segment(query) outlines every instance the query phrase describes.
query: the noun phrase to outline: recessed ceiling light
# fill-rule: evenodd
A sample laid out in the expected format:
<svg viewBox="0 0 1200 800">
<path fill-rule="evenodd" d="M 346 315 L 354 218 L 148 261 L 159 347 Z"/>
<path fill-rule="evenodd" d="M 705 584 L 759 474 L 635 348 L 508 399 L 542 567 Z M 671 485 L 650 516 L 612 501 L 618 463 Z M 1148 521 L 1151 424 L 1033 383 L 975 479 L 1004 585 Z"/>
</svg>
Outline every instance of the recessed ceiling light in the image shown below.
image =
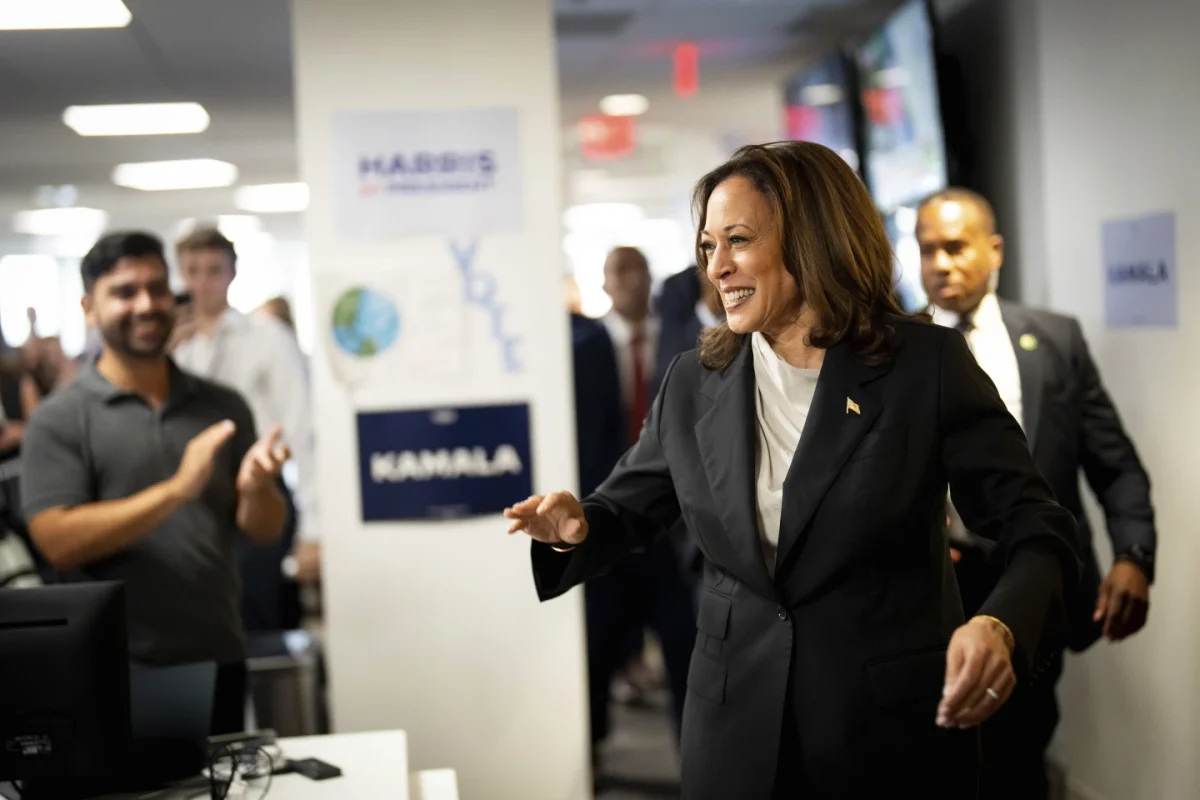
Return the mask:
<svg viewBox="0 0 1200 800">
<path fill-rule="evenodd" d="M 121 0 L 0 0 L 0 30 L 72 29 L 85 28 L 118 28 L 127 26 L 133 16 Z"/>
<path fill-rule="evenodd" d="M 249 185 L 240 187 L 235 191 L 234 204 L 238 209 L 256 213 L 279 213 L 304 211 L 309 205 L 309 189 L 306 183 L 279 183 L 277 184 Z"/>
<path fill-rule="evenodd" d="M 238 178 L 237 167 L 229 163 L 211 159 L 188 159 L 184 160 L 118 164 L 112 172 L 112 183 L 121 186 L 146 191 L 218 188 L 232 185 Z"/>
<path fill-rule="evenodd" d="M 84 235 L 99 234 L 107 224 L 108 216 L 104 210 L 82 207 L 63 207 L 18 211 L 13 218 L 12 227 L 15 232 L 35 236 L 56 236 L 77 234 Z"/>
<path fill-rule="evenodd" d="M 804 104 L 810 106 L 823 106 L 834 105 L 842 101 L 843 93 L 841 87 L 835 84 L 817 84 L 804 87 L 801 91 L 801 99 Z"/>
<path fill-rule="evenodd" d="M 603 98 L 600 102 L 600 109 L 606 116 L 635 116 L 643 114 L 648 110 L 649 102 L 646 97 L 638 94 L 622 94 L 620 95 L 610 95 Z"/>
<path fill-rule="evenodd" d="M 63 112 L 63 122 L 81 136 L 119 136 L 185 134 L 202 132 L 208 128 L 210 119 L 205 109 L 197 102 L 179 103 L 153 103 L 110 105 L 70 106 Z"/>
</svg>

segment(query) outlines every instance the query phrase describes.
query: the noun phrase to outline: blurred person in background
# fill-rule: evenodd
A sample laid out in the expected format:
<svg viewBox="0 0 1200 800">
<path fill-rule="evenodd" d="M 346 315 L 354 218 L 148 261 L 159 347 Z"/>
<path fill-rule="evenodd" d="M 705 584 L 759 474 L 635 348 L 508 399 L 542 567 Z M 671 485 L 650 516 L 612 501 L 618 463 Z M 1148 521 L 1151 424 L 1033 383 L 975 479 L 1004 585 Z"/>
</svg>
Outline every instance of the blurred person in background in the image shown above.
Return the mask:
<svg viewBox="0 0 1200 800">
<path fill-rule="evenodd" d="M 77 380 L 45 399 L 26 425 L 21 486 L 24 513 L 35 545 L 65 580 L 117 580 L 125 583 L 131 660 L 151 666 L 206 662 L 218 664 L 212 728 L 214 733 L 243 731 L 246 693 L 245 647 L 234 542 L 242 537 L 263 545 L 280 539 L 287 516 L 285 499 L 275 484 L 289 454 L 277 428 L 258 441 L 251 409 L 238 393 L 180 370 L 166 354 L 175 312 L 162 243 L 153 235 L 131 232 L 103 236 L 82 260 L 83 308 L 103 335 L 102 357 L 85 367 Z"/>
<path fill-rule="evenodd" d="M 726 315 L 718 292 L 711 282 L 694 265 L 669 277 L 664 283 L 659 297 L 658 312 L 661 328 L 654 387 L 660 387 L 671 362 L 680 354 L 698 347 L 703 331 L 720 326 Z M 702 584 L 703 557 L 695 541 L 681 522 L 669 534 L 677 551 L 683 577 L 691 585 L 693 593 L 698 592 Z"/>
<path fill-rule="evenodd" d="M 994 382 L 1009 412 L 1023 428 L 1036 464 L 1058 499 L 1076 517 L 1085 571 L 1080 590 L 1069 595 L 1068 646 L 1081 652 L 1102 636 L 1116 642 L 1137 632 L 1146 622 L 1157 538 L 1148 476 L 1104 386 L 1076 319 L 999 300 L 994 291 L 1005 250 L 990 203 L 975 192 L 953 187 L 935 194 L 921 204 L 916 232 L 921 252 L 922 277 L 936 323 L 962 331 L 977 361 Z M 983 727 L 984 753 L 983 798 L 1043 800 L 1048 793 L 1044 756 L 1060 716 L 1054 690 L 1063 666 L 1061 645 L 1050 653 L 1031 681 L 1019 687 L 1009 704 Z M 956 569 L 967 613 L 974 613 L 995 588 L 1003 572 L 1003 556 L 965 527 L 951 505 L 950 535 L 958 560 Z M 1106 578 L 1101 578 L 1079 487 L 1081 471 L 1104 510 L 1115 560 Z"/>
<path fill-rule="evenodd" d="M 682 517 L 697 537 L 705 558 L 704 582 L 683 727 L 682 794 L 690 800 L 917 797 L 927 800 L 964 800 L 976 796 L 979 724 L 1002 707 L 1062 611 L 1062 590 L 1077 580 L 1075 524 L 1036 470 L 1020 430 L 960 336 L 905 313 L 894 303 L 892 251 L 865 185 L 839 155 L 815 143 L 788 142 L 743 148 L 696 185 L 697 257 L 721 292 L 728 321 L 706 333 L 701 347 L 674 360 L 637 442 L 595 493 L 581 502 L 568 492 L 527 498 L 505 511 L 510 533 L 527 532 L 538 596 L 545 601 L 601 574 L 639 547 L 648 547 Z M 1009 566 L 979 615 L 965 619 L 942 526 L 948 481 L 966 521 L 1007 550 Z"/>
<path fill-rule="evenodd" d="M 77 373 L 77 364 L 65 356 L 59 336 L 42 336 L 39 331 L 36 309 L 29 307 L 26 312 L 30 332 L 25 342 L 18 350 L 22 374 L 20 392 L 24 414 L 27 418 L 43 399 L 72 380 Z"/>
<path fill-rule="evenodd" d="M 658 301 L 658 315 L 660 322 L 660 336 L 656 367 L 655 387 L 660 386 L 667 369 L 673 359 L 679 354 L 698 347 L 702 332 L 707 329 L 718 327 L 724 319 L 725 313 L 718 293 L 709 281 L 703 278 L 694 265 L 671 276 L 664 281 Z"/>
<path fill-rule="evenodd" d="M 199 228 L 175 243 L 178 267 L 190 298 L 187 322 L 175 333 L 173 355 L 183 369 L 240 391 L 250 404 L 259 428 L 278 425 L 293 448 L 297 465 L 297 487 L 287 530 L 282 542 L 267 548 L 242 546 L 244 616 L 248 631 L 277 631 L 299 627 L 301 613 L 298 587 L 283 574 L 289 555 L 293 556 L 295 577 L 307 583 L 319 576 L 319 538 L 313 426 L 306 364 L 292 331 L 276 319 L 262 315 L 245 315 L 229 307 L 228 293 L 237 273 L 237 255 L 233 243 L 214 228 Z"/>
<path fill-rule="evenodd" d="M 641 660 L 646 627 L 654 629 L 661 647 L 671 699 L 673 727 L 678 736 L 686 687 L 687 664 L 695 638 L 695 618 L 689 589 L 682 579 L 674 548 L 666 539 L 619 561 L 610 572 L 586 586 L 590 697 L 593 745 L 598 745 L 608 734 L 609 704 L 614 676 L 623 668 L 634 691 L 648 683 Z M 636 441 L 654 395 L 653 376 L 659 322 L 650 314 L 651 275 L 646 257 L 634 247 L 617 247 L 610 252 L 604 265 L 604 289 L 612 301 L 612 310 L 599 320 L 614 357 L 615 372 L 596 369 L 594 375 L 616 389 L 609 402 L 620 402 L 616 410 L 592 408 L 587 412 L 605 420 L 620 416 L 622 433 L 610 455 L 618 457 Z M 597 478 L 607 473 L 597 469 Z M 610 472 L 615 461 L 606 464 Z"/>
<path fill-rule="evenodd" d="M 274 319 L 285 325 L 295 336 L 296 328 L 290 303 L 285 296 L 277 296 L 264 302 L 255 310 L 255 314 L 263 315 Z"/>
</svg>

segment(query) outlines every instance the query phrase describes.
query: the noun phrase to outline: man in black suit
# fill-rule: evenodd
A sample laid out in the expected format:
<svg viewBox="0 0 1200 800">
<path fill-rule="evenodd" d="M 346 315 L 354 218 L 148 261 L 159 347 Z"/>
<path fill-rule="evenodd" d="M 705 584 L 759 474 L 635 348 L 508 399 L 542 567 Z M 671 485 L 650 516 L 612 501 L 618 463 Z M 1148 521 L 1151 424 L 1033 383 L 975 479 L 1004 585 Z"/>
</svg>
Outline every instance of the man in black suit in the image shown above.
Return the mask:
<svg viewBox="0 0 1200 800">
<path fill-rule="evenodd" d="M 660 330 L 654 386 L 656 392 L 668 367 L 676 355 L 697 347 L 703 329 L 718 326 L 724 317 L 724 309 L 710 281 L 701 280 L 697 267 L 691 266 L 665 279 L 661 289 L 658 304 Z"/>
<path fill-rule="evenodd" d="M 608 574 L 586 586 L 586 604 L 591 732 L 595 760 L 595 748 L 608 736 L 610 689 L 614 676 L 640 651 L 646 625 L 656 630 L 663 650 L 673 702 L 673 724 L 678 729 L 686 687 L 687 664 L 696 637 L 690 588 L 682 581 L 670 542 L 664 541 L 624 559 Z M 654 388 L 650 381 L 653 362 L 647 359 L 636 369 L 621 370 L 636 349 L 627 330 L 634 323 L 646 324 L 649 305 L 649 271 L 644 257 L 636 251 L 617 249 L 606 263 L 606 288 L 613 297 L 614 309 L 602 322 L 572 313 L 571 322 L 580 491 L 589 494 L 608 476 L 630 444 L 630 417 L 638 412 L 627 403 L 623 384 L 641 374 L 643 397 L 652 397 Z M 618 336 L 623 347 L 624 360 L 618 356 Z"/>
<path fill-rule="evenodd" d="M 1138 631 L 1146 621 L 1157 539 L 1148 477 L 1102 383 L 1076 319 L 996 300 L 995 276 L 1003 261 L 1003 239 L 996 233 L 993 210 L 983 197 L 963 189 L 947 189 L 928 198 L 921 206 L 916 233 L 921 248 L 923 280 L 936 322 L 962 331 L 980 364 L 995 383 L 1009 411 L 1022 425 L 1036 464 L 1061 502 L 1076 517 L 1084 563 L 1083 581 L 1068 603 L 1067 645 L 1079 652 L 1104 636 L 1116 642 Z M 1047 796 L 1044 755 L 1059 719 L 1054 687 L 1062 668 L 1062 645 L 1052 648 L 1037 677 L 1019 689 L 1006 708 L 984 726 L 984 797 L 1038 800 Z M 991 552 L 954 520 L 950 532 L 958 559 L 957 572 L 968 615 L 991 593 L 1000 572 L 999 554 Z M 1080 469 L 1106 513 L 1115 563 L 1102 581 L 1078 484 Z"/>
</svg>

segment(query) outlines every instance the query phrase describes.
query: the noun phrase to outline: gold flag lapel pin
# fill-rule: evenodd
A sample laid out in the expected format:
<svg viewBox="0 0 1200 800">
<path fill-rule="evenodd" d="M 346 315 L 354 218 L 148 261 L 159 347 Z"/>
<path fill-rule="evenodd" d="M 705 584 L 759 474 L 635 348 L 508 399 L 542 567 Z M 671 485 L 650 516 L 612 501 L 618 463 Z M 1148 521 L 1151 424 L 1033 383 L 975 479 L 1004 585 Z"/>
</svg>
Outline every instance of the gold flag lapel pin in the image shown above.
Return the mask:
<svg viewBox="0 0 1200 800">
<path fill-rule="evenodd" d="M 861 416 L 861 410 L 858 404 L 847 396 L 846 403 L 846 414 L 853 413 Z"/>
</svg>

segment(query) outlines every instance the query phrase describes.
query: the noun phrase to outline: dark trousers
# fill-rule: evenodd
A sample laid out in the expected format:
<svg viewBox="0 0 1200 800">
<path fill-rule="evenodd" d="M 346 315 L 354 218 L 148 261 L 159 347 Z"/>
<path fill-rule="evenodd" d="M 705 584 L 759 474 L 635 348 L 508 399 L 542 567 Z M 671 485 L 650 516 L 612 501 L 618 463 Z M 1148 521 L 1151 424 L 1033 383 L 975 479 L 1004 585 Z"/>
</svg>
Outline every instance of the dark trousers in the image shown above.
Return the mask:
<svg viewBox="0 0 1200 800">
<path fill-rule="evenodd" d="M 247 692 L 247 671 L 244 661 L 218 665 L 214 693 L 211 734 L 216 735 L 242 732 L 245 728 L 245 716 Z"/>
<path fill-rule="evenodd" d="M 1059 720 L 1059 712 L 1055 690 L 1063 665 L 1062 649 L 1052 652 L 1044 670 L 1033 680 L 1022 680 L 1008 702 L 981 727 L 983 752 L 980 786 L 980 800 L 1047 800 L 1049 788 L 1046 772 L 1045 754 Z M 977 612 L 998 581 L 1001 570 L 979 551 L 967 549 L 955 568 L 967 618 Z"/>
<path fill-rule="evenodd" d="M 279 541 L 268 545 L 257 545 L 242 537 L 237 540 L 237 557 L 242 586 L 242 615 L 245 631 L 252 632 L 289 630 L 299 627 L 300 619 L 299 586 L 293 581 L 286 579 L 281 570 L 282 561 L 292 551 L 297 527 L 297 511 L 291 495 L 280 481 L 280 485 L 288 502 L 289 513 L 284 533 Z"/>
<path fill-rule="evenodd" d="M 681 577 L 674 550 L 668 538 L 660 538 L 645 552 L 624 557 L 608 574 L 589 581 L 585 586 L 592 744 L 601 742 L 608 735 L 610 688 L 613 677 L 630 656 L 629 641 L 630 631 L 640 632 L 647 625 L 656 632 L 661 643 L 672 699 L 672 721 L 678 737 L 687 682 L 687 672 L 696 637 L 696 617 L 692 601 L 692 591 Z"/>
</svg>

